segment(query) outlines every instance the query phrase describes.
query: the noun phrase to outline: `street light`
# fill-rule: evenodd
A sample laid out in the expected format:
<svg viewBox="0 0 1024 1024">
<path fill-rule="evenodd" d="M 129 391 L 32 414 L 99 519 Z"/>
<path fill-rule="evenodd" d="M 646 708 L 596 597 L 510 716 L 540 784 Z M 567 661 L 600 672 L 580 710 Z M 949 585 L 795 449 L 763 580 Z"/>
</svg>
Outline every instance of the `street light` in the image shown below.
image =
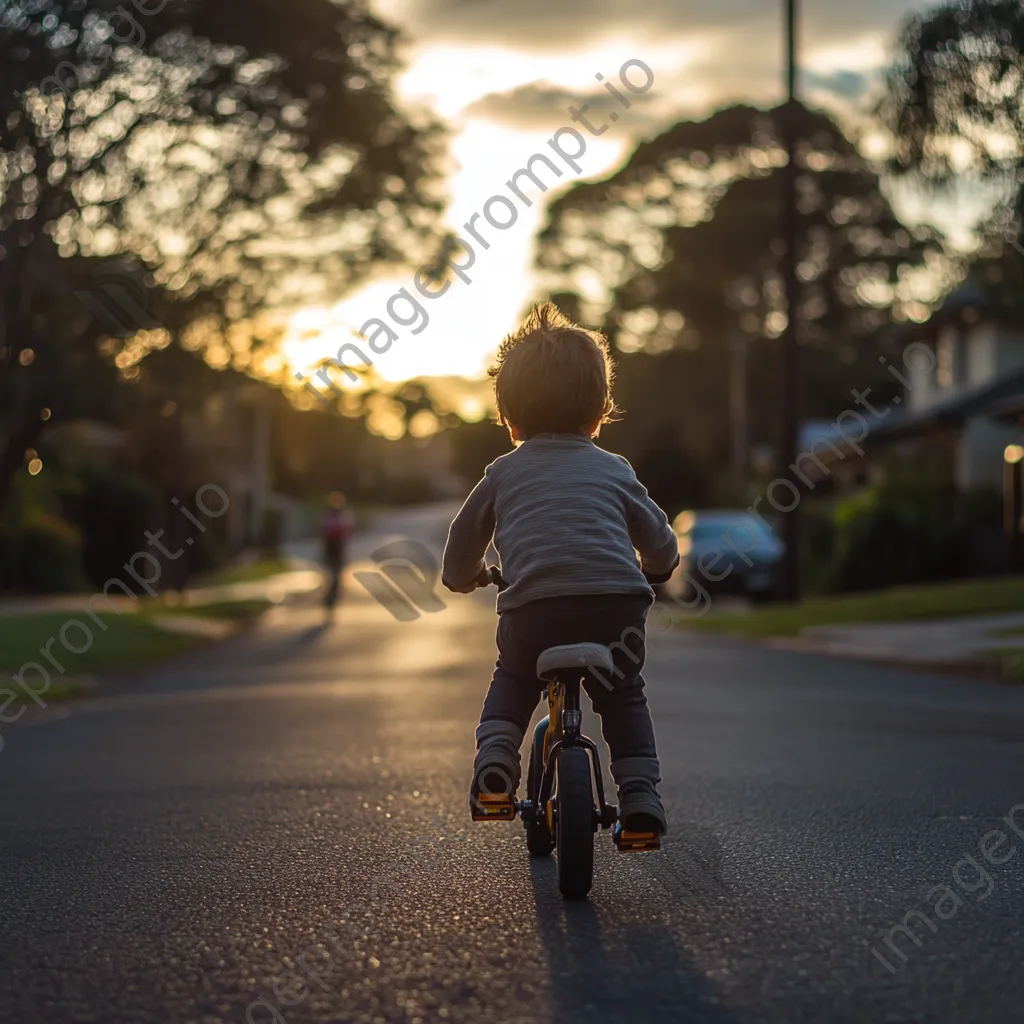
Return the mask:
<svg viewBox="0 0 1024 1024">
<path fill-rule="evenodd" d="M 1006 540 L 1009 569 L 1015 571 L 1021 567 L 1021 544 L 1022 526 L 1021 521 L 1022 491 L 1022 460 L 1024 460 L 1024 445 L 1012 444 L 1006 447 L 1004 451 L 1003 498 L 1004 504 L 1004 533 Z"/>
</svg>

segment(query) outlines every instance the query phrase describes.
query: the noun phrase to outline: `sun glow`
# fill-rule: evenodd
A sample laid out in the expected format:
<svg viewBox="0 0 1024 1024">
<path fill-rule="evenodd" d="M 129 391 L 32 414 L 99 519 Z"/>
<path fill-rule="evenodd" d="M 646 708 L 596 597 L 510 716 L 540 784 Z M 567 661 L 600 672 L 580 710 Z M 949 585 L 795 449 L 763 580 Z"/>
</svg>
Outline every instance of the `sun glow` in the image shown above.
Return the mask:
<svg viewBox="0 0 1024 1024">
<path fill-rule="evenodd" d="M 669 72 L 675 73 L 696 58 L 706 45 L 706 32 L 689 39 L 653 46 L 648 41 L 639 46 L 616 38 L 576 51 L 560 51 L 556 61 L 546 52 L 529 53 L 496 46 L 439 46 L 421 51 L 398 81 L 399 92 L 407 101 L 428 104 L 444 118 L 456 119 L 485 97 L 502 95 L 523 87 L 549 88 L 582 98 L 589 94 L 599 94 L 598 73 L 615 82 L 620 67 L 626 59 L 639 56 L 654 69 L 657 79 Z M 550 130 L 568 122 L 564 108 L 550 110 Z"/>
<path fill-rule="evenodd" d="M 638 28 L 635 34 L 583 32 L 578 42 L 540 38 L 533 44 L 506 44 L 496 34 L 474 46 L 455 33 L 434 32 L 429 20 L 408 0 L 373 0 L 375 11 L 411 28 L 405 70 L 395 82 L 402 103 L 446 120 L 450 129 L 449 152 L 455 169 L 446 182 L 451 201 L 444 220 L 452 232 L 467 238 L 465 226 L 492 196 L 509 194 L 507 183 L 535 152 L 550 155 L 549 142 L 559 128 L 573 125 L 569 106 L 604 95 L 598 75 L 614 82 L 625 60 L 640 58 L 654 71 L 655 87 L 597 138 L 588 134 L 578 173 L 566 165 L 544 194 L 534 188 L 507 229 L 483 226 L 488 243 L 477 247 L 469 282 L 454 278 L 443 296 L 421 300 L 413 286 L 416 267 L 375 278 L 333 306 L 304 310 L 291 318 L 281 352 L 281 373 L 296 387 L 294 372 L 310 377 L 343 346 L 356 344 L 373 362 L 369 380 L 394 385 L 415 377 L 461 376 L 479 380 L 502 337 L 513 328 L 532 299 L 541 297 L 534 267 L 535 237 L 551 200 L 575 181 L 601 177 L 619 163 L 636 141 L 681 116 L 705 116 L 718 104 L 740 98 L 766 107 L 777 101 L 782 78 L 774 56 L 737 68 L 732 60 L 754 23 L 671 25 L 663 35 Z M 866 19 L 860 31 L 832 30 L 824 23 L 810 33 L 804 67 L 820 75 L 845 71 L 868 77 L 887 63 L 887 31 Z M 386 320 L 389 300 L 403 287 L 423 306 L 422 320 L 397 329 L 391 344 L 372 351 L 359 329 L 373 318 Z M 364 386 L 335 369 L 331 376 L 342 389 L 356 390 Z M 897 8 L 911 7 L 913 0 L 898 0 Z"/>
<path fill-rule="evenodd" d="M 332 308 L 305 309 L 292 318 L 281 352 L 293 372 L 311 375 L 323 360 L 336 358 L 340 347 L 352 342 L 372 360 L 374 373 L 386 382 L 398 382 L 415 377 L 452 375 L 481 376 L 502 338 L 519 320 L 535 288 L 532 269 L 534 238 L 543 217 L 545 196 L 533 187 L 524 190 L 529 206 L 517 200 L 515 222 L 504 231 L 478 220 L 476 226 L 489 247 L 475 243 L 475 263 L 466 271 L 469 283 L 454 277 L 444 295 L 424 300 L 413 287 L 414 267 L 404 274 L 375 279 Z M 510 196 L 506 182 L 536 152 L 554 155 L 547 144 L 552 132 L 515 131 L 483 120 L 469 121 L 451 145 L 458 168 L 451 185 L 453 200 L 446 218 L 454 233 L 470 238 L 464 226 L 495 195 Z M 393 327 L 398 336 L 386 351 L 375 354 L 358 332 L 370 319 L 388 320 L 388 302 L 403 288 L 420 304 L 423 314 L 407 327 Z M 578 164 L 589 177 L 606 171 L 623 155 L 626 138 L 609 133 L 589 140 Z M 560 178 L 547 177 L 558 190 L 582 176 L 563 165 Z M 343 387 L 357 387 L 336 370 L 333 375 Z M 348 365 L 360 366 L 349 350 Z"/>
<path fill-rule="evenodd" d="M 502 230 L 476 220 L 487 245 L 478 244 L 469 283 L 455 278 L 443 296 L 422 301 L 412 285 L 416 268 L 372 280 L 333 307 L 302 311 L 291 320 L 281 355 L 291 371 L 310 376 L 323 360 L 335 358 L 339 347 L 354 342 L 373 360 L 373 375 L 392 384 L 415 377 L 447 375 L 481 376 L 503 336 L 516 325 L 532 299 L 539 297 L 534 265 L 534 240 L 549 201 L 577 180 L 604 175 L 622 159 L 635 139 L 639 102 L 631 111 L 620 109 L 603 133 L 594 137 L 573 123 L 569 107 L 587 97 L 601 97 L 589 115 L 599 125 L 598 106 L 607 116 L 614 101 L 602 91 L 598 75 L 615 81 L 624 62 L 640 52 L 658 80 L 668 80 L 700 53 L 703 42 L 629 46 L 620 38 L 601 40 L 575 52 L 529 53 L 500 46 L 464 46 L 450 43 L 414 49 L 407 69 L 396 85 L 404 103 L 427 108 L 449 121 L 452 131 L 448 149 L 455 169 L 447 183 L 451 200 L 445 219 L 448 229 L 468 239 L 466 225 L 492 196 L 509 196 L 508 181 L 537 152 L 552 158 L 560 174 L 542 173 L 547 189 L 525 188 L 526 203 L 517 199 L 514 222 Z M 388 300 L 404 287 L 422 304 L 429 322 L 398 329 L 399 337 L 384 351 L 372 354 L 358 332 L 371 318 L 385 319 Z M 533 88 L 538 97 L 531 126 L 512 127 L 500 113 L 500 98 L 516 90 Z M 560 128 L 572 126 L 584 133 L 586 149 L 577 160 L 579 171 L 555 157 L 548 143 Z M 335 370 L 342 387 L 359 387 Z"/>
</svg>

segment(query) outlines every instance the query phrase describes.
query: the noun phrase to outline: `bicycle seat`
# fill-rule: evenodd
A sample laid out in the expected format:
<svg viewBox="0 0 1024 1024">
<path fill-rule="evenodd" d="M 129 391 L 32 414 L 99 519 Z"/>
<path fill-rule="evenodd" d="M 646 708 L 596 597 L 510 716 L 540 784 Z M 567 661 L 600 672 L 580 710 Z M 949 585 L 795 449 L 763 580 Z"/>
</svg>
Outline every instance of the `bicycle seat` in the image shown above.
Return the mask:
<svg viewBox="0 0 1024 1024">
<path fill-rule="evenodd" d="M 595 643 L 579 643 L 552 647 L 543 651 L 538 658 L 536 670 L 539 678 L 546 678 L 558 670 L 572 669 L 597 668 L 609 672 L 613 670 L 613 660 L 611 652 L 608 647 Z"/>
</svg>

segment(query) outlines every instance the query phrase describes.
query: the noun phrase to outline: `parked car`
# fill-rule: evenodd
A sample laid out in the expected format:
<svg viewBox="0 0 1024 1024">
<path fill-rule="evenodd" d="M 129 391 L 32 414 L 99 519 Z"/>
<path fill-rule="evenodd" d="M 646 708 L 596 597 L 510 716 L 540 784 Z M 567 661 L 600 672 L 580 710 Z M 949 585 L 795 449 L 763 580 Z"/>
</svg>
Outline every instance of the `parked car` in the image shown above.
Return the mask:
<svg viewBox="0 0 1024 1024">
<path fill-rule="evenodd" d="M 747 596 L 754 601 L 773 600 L 778 594 L 784 545 L 770 526 L 761 518 L 747 511 L 720 510 L 716 511 L 686 511 L 677 516 L 672 525 L 679 541 L 680 565 L 667 585 L 670 595 L 691 603 L 697 595 L 697 587 L 703 588 L 709 596 L 732 594 Z"/>
</svg>

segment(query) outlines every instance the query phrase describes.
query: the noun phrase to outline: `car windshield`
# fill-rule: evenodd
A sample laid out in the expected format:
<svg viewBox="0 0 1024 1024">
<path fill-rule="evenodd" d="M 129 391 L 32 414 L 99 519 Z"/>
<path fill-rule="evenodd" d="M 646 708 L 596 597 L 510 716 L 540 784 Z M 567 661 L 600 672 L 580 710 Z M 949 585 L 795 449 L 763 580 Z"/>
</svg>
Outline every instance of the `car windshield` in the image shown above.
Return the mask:
<svg viewBox="0 0 1024 1024">
<path fill-rule="evenodd" d="M 729 531 L 733 531 L 733 536 L 740 536 L 742 531 L 749 531 L 759 540 L 774 540 L 774 534 L 766 525 L 754 516 L 737 516 L 709 519 L 698 519 L 689 533 L 694 541 L 706 543 L 724 538 Z"/>
</svg>

